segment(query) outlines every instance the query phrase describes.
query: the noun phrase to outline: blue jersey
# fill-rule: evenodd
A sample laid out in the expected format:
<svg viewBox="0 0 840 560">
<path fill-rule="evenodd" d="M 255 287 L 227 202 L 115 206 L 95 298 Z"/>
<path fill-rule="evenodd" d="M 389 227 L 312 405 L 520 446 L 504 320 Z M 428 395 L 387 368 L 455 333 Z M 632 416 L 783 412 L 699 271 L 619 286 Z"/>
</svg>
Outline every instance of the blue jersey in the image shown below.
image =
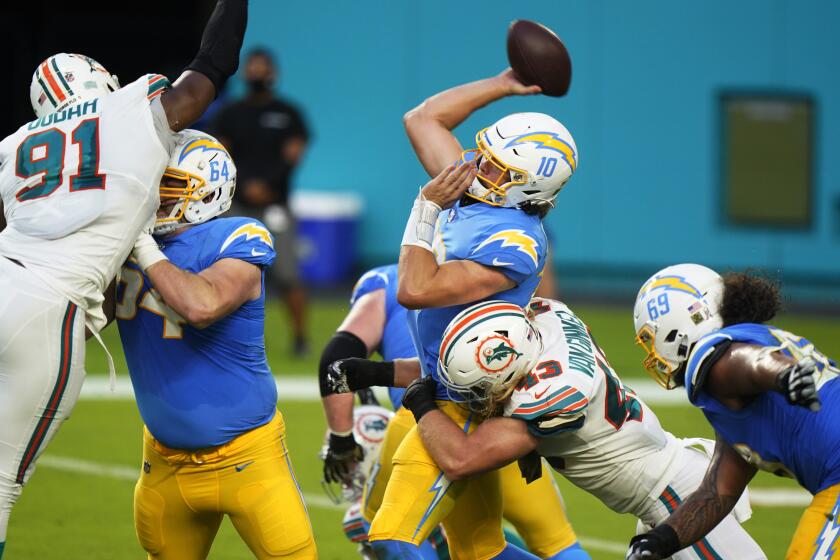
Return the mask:
<svg viewBox="0 0 840 560">
<path fill-rule="evenodd" d="M 451 210 L 442 212 L 438 222 L 434 245 L 434 250 L 438 263 L 457 260 L 469 260 L 501 271 L 516 283 L 514 287 L 486 298 L 507 301 L 523 307 L 529 302 L 540 282 L 540 275 L 545 263 L 547 242 L 540 218 L 515 208 L 497 207 L 482 203 L 476 203 L 464 206 L 459 202 Z M 417 346 L 424 375 L 430 375 L 438 381 L 437 363 L 440 345 L 443 333 L 451 320 L 464 309 L 482 300 L 477 300 L 467 304 L 438 308 L 429 308 L 411 312 L 409 316 L 409 326 Z M 438 384 L 437 398 L 450 399 L 443 385 Z"/>
<path fill-rule="evenodd" d="M 152 435 L 166 446 L 178 449 L 197 449 L 221 445 L 243 433 L 268 422 L 274 415 L 277 398 L 276 386 L 266 359 L 264 343 L 264 288 L 258 299 L 247 302 L 229 315 L 203 329 L 191 326 L 163 302 L 134 263 L 128 262 L 122 271 L 117 310 L 119 329 L 140 414 Z M 163 252 L 175 266 L 196 274 L 222 259 L 239 259 L 264 268 L 275 260 L 272 237 L 263 225 L 250 218 L 218 218 L 189 228 L 177 235 L 161 239 Z"/>
<path fill-rule="evenodd" d="M 407 324 L 407 310 L 397 302 L 397 264 L 375 268 L 367 272 L 359 278 L 353 290 L 350 303 L 351 307 L 364 295 L 381 289 L 385 291 L 385 312 L 386 320 L 380 344 L 377 350 L 385 361 L 397 359 L 415 358 L 417 354 Z M 395 410 L 400 407 L 404 389 L 398 388 L 389 388 L 389 396 Z"/>
<path fill-rule="evenodd" d="M 714 429 L 749 462 L 759 468 L 779 475 L 795 477 L 803 487 L 814 494 L 840 482 L 840 404 L 840 383 L 836 379 L 839 372 L 835 363 L 816 350 L 808 340 L 769 325 L 745 323 L 727 327 L 706 336 L 697 342 L 688 360 L 685 385 L 692 403 L 701 408 Z M 702 379 L 720 353 L 715 351 L 728 346 L 732 341 L 774 348 L 797 360 L 808 356 L 816 362 L 820 372 L 818 387 L 822 408 L 816 413 L 802 407 L 788 404 L 782 394 L 770 391 L 755 397 L 744 409 L 736 411 L 730 410 L 702 389 Z"/>
</svg>

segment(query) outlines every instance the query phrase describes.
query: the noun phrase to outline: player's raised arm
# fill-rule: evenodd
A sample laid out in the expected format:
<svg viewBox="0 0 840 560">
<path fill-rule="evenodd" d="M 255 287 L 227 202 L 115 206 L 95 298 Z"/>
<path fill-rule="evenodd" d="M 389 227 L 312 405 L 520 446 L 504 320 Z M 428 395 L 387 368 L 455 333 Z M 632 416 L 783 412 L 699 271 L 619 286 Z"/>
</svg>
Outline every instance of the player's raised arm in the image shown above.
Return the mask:
<svg viewBox="0 0 840 560">
<path fill-rule="evenodd" d="M 666 558 L 698 541 L 718 525 L 730 513 L 749 482 L 756 473 L 756 469 L 741 458 L 736 451 L 718 435 L 714 456 L 700 487 L 692 494 L 663 522 L 658 525 L 651 531 L 632 538 L 627 560 L 634 560 Z"/>
<path fill-rule="evenodd" d="M 515 78 L 512 72 L 509 68 L 497 76 L 458 86 L 444 91 L 429 98 L 405 114 L 403 119 L 406 131 L 419 160 L 430 176 L 435 176 L 461 156 L 462 147 L 451 131 L 476 110 L 494 101 L 510 95 L 528 95 L 540 93 L 540 86 L 526 86 Z"/>
<path fill-rule="evenodd" d="M 237 71 L 239 60 L 239 55 L 245 32 L 247 22 L 248 0 L 217 0 L 216 6 L 206 25 L 199 50 L 195 58 L 172 86 L 161 97 L 161 103 L 166 113 L 170 128 L 175 132 L 186 128 L 200 117 L 222 89 L 226 80 Z"/>
</svg>

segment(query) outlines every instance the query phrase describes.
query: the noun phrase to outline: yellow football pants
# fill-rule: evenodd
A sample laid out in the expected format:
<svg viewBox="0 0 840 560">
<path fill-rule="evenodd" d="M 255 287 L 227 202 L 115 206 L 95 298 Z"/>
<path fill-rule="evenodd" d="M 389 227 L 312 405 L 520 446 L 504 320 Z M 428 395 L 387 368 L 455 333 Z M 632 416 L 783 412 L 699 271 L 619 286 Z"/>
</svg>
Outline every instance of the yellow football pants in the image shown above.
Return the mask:
<svg viewBox="0 0 840 560">
<path fill-rule="evenodd" d="M 205 559 L 225 513 L 229 516 L 236 530 L 257 558 L 316 559 L 317 553 L 310 523 L 303 499 L 295 479 L 285 443 L 285 429 L 282 414 L 278 410 L 271 422 L 252 430 L 219 447 L 193 452 L 170 449 L 157 442 L 145 429 L 143 468 L 135 488 L 134 505 L 135 525 L 138 539 L 150 558 L 166 560 Z"/>
<path fill-rule="evenodd" d="M 401 528 L 393 529 L 399 519 L 382 520 L 370 531 L 371 536 L 381 527 L 389 527 L 384 534 L 401 534 L 402 538 L 395 536 L 378 536 L 370 540 L 392 539 L 420 543 L 428 533 L 444 516 L 441 512 L 449 508 L 453 512 L 444 522 L 454 558 L 484 557 L 487 550 L 490 558 L 501 550 L 494 531 L 481 531 L 477 534 L 472 534 L 481 524 L 471 516 L 473 511 L 488 511 L 493 504 L 492 500 L 481 496 L 483 484 L 472 485 L 468 490 L 449 489 L 446 493 L 450 499 L 454 492 L 460 492 L 457 505 L 439 504 L 431 515 L 436 521 L 427 519 L 415 537 L 415 526 L 426 512 L 419 512 L 423 505 L 429 506 L 429 497 L 435 498 L 429 490 L 441 472 L 428 455 L 415 429 L 416 424 L 410 412 L 402 407 L 390 421 L 378 462 L 365 490 L 364 516 L 369 523 L 374 520 L 388 488 L 393 484 L 421 485 L 407 493 L 401 488 L 391 491 L 393 498 L 407 500 L 419 495 L 419 503 L 409 512 Z M 575 543 L 577 538 L 567 519 L 559 492 L 554 484 L 550 469 L 546 466 L 541 478 L 528 486 L 522 478 L 515 463 L 497 471 L 502 493 L 502 513 L 515 527 L 533 553 L 545 559 Z M 400 451 L 401 456 L 415 452 L 418 444 L 421 449 L 415 461 L 394 459 L 400 444 L 413 429 L 416 440 L 408 444 L 407 451 Z M 463 427 L 467 413 L 454 403 L 439 403 L 444 411 Z M 404 483 L 390 482 L 396 462 L 404 464 L 400 478 Z M 422 480 L 424 471 L 431 480 Z M 424 468 L 424 464 L 431 464 L 433 469 Z"/>
<path fill-rule="evenodd" d="M 840 484 L 828 488 L 816 494 L 801 518 L 786 555 L 786 560 L 817 560 L 840 559 L 840 493 Z"/>
</svg>

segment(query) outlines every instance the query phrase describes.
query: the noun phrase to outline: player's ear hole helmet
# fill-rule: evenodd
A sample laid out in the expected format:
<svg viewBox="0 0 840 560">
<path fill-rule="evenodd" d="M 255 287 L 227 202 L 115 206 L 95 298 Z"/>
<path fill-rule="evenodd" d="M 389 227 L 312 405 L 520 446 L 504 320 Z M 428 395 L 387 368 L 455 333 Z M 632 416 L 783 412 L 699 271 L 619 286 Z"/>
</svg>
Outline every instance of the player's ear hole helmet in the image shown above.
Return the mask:
<svg viewBox="0 0 840 560">
<path fill-rule="evenodd" d="M 541 337 L 522 308 L 509 302 L 500 300 L 489 300 L 474 305 L 464 310 L 452 319 L 443 334 L 440 348 L 438 366 L 439 379 L 455 401 L 466 401 L 471 410 L 485 414 L 489 413 L 498 396 L 506 393 L 535 366 L 542 351 Z"/>
<path fill-rule="evenodd" d="M 392 411 L 378 405 L 361 405 L 355 407 L 353 413 L 353 433 L 355 441 L 364 448 L 364 457 L 351 474 L 350 483 L 342 484 L 338 487 L 322 481 L 325 492 L 332 501 L 337 504 L 355 502 L 362 497 L 364 485 L 369 476 L 374 465 L 378 461 L 380 447 L 383 442 L 388 424 L 394 415 Z M 321 458 L 326 457 L 326 442 L 321 453 Z M 325 442 L 329 439 L 329 430 L 326 431 Z"/>
<path fill-rule="evenodd" d="M 168 165 L 162 176 L 160 190 L 161 208 L 154 229 L 154 234 L 159 235 L 168 233 L 177 228 L 202 223 L 225 212 L 230 208 L 236 185 L 236 168 L 230 155 L 221 143 L 215 138 L 205 133 L 189 129 L 178 132 L 175 148 Z"/>
<path fill-rule="evenodd" d="M 462 153 L 462 160 L 475 160 L 479 172 L 466 194 L 475 199 L 496 206 L 512 207 L 541 206 L 547 209 L 553 207 L 555 198 L 577 168 L 579 157 L 575 142 L 567 128 L 554 118 L 542 113 L 516 113 L 505 117 L 476 134 L 476 148 Z"/>
<path fill-rule="evenodd" d="M 638 293 L 634 307 L 634 324 L 637 342 L 647 354 L 643 362 L 645 368 L 658 383 L 667 389 L 672 389 L 681 384 L 679 375 L 688 357 L 692 347 L 700 338 L 722 327 L 720 308 L 723 296 L 724 286 L 721 276 L 713 270 L 697 264 L 679 264 L 662 269 L 647 280 Z"/>
<path fill-rule="evenodd" d="M 30 101 L 36 116 L 40 118 L 57 111 L 63 110 L 72 104 L 97 98 L 120 88 L 117 77 L 111 74 L 98 62 L 84 55 L 60 53 L 48 58 L 39 65 L 33 75 L 30 87 Z"/>
</svg>

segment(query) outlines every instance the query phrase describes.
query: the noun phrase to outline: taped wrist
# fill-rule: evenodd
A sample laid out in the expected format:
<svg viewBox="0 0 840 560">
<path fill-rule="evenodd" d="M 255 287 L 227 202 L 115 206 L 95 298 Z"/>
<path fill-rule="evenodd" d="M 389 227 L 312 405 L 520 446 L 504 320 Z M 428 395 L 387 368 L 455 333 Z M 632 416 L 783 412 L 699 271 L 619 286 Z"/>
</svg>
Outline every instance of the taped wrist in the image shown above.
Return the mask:
<svg viewBox="0 0 840 560">
<path fill-rule="evenodd" d="M 214 85 L 217 97 L 221 91 L 227 79 L 236 72 L 239 62 L 239 56 L 246 28 L 248 11 L 247 0 L 218 0 L 205 28 L 198 53 L 193 61 L 186 68 L 198 72 L 208 77 Z"/>
<path fill-rule="evenodd" d="M 322 352 L 319 364 L 319 381 L 320 393 L 322 397 L 333 394 L 328 388 L 326 382 L 330 364 L 338 360 L 351 357 L 366 358 L 368 354 L 367 348 L 364 342 L 358 337 L 352 333 L 345 331 L 340 331 L 335 333 L 327 344 Z"/>
<path fill-rule="evenodd" d="M 353 451 L 357 445 L 352 431 L 349 435 L 341 435 L 331 432 L 329 436 L 329 449 L 336 453 L 344 453 Z"/>
<path fill-rule="evenodd" d="M 434 237 L 435 227 L 439 215 L 442 210 L 440 206 L 433 202 L 425 199 L 421 193 L 415 200 L 404 233 L 401 245 L 412 245 L 421 247 L 431 252 Z"/>
<path fill-rule="evenodd" d="M 665 558 L 669 557 L 683 548 L 680 544 L 678 535 L 671 526 L 663 523 L 653 528 L 649 533 L 657 538 L 658 552 Z"/>
</svg>

